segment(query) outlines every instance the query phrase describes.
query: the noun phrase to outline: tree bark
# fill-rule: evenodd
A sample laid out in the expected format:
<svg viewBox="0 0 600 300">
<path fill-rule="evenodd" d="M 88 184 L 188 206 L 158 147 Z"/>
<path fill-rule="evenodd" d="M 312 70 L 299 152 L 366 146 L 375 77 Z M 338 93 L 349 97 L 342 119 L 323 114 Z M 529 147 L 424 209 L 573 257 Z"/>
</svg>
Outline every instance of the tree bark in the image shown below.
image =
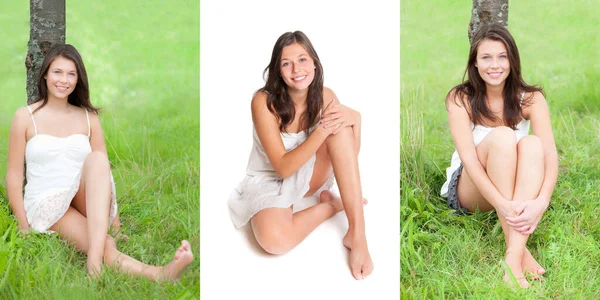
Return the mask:
<svg viewBox="0 0 600 300">
<path fill-rule="evenodd" d="M 38 97 L 37 84 L 36 79 L 46 53 L 50 48 L 56 44 L 65 44 L 65 38 L 66 25 L 65 14 L 65 0 L 30 0 L 30 38 L 28 44 L 28 52 L 25 60 L 25 64 L 27 71 L 26 87 L 27 93 L 27 103 L 29 104 Z"/>
<path fill-rule="evenodd" d="M 503 25 L 504 27 L 508 27 L 508 0 L 473 0 L 472 14 L 468 32 L 469 41 L 471 42 L 474 35 L 481 25 L 493 24 L 495 23 Z"/>
</svg>

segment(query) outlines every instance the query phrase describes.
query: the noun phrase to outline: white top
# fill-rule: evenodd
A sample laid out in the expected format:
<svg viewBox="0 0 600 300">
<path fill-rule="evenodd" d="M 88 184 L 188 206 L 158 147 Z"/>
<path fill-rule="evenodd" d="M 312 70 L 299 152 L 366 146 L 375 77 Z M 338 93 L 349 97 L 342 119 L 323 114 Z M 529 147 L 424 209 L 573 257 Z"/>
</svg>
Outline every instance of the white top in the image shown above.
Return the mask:
<svg viewBox="0 0 600 300">
<path fill-rule="evenodd" d="M 457 170 L 462 163 L 457 151 L 455 150 L 452 156 L 451 161 L 451 165 L 446 170 L 447 180 L 443 185 L 441 189 L 441 197 L 448 197 L 448 190 L 449 182 L 451 178 L 453 173 Z M 496 127 L 491 127 L 480 125 L 475 125 L 471 122 L 472 133 L 475 147 Z M 515 132 L 517 138 L 517 142 L 522 138 L 529 135 L 530 124 L 530 120 L 523 119 L 517 124 Z M 522 103 L 524 97 L 524 93 L 522 93 L 521 102 Z"/>
</svg>

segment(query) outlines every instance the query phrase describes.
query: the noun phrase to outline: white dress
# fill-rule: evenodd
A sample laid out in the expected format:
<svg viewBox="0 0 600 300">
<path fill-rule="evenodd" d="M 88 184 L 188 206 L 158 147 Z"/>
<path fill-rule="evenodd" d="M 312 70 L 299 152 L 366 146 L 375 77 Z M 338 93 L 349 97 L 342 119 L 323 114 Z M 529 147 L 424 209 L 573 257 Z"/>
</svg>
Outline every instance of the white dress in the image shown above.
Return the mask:
<svg viewBox="0 0 600 300">
<path fill-rule="evenodd" d="M 312 156 L 296 173 L 285 179 L 279 177 L 270 163 L 263 147 L 259 139 L 255 128 L 253 128 L 253 145 L 249 160 L 245 177 L 231 193 L 228 201 L 230 216 L 236 228 L 244 226 L 256 213 L 266 208 L 288 208 L 303 197 L 308 192 L 310 180 L 312 176 L 316 155 Z M 286 151 L 291 151 L 307 139 L 307 134 L 303 131 L 298 133 L 280 133 Z M 333 172 L 316 194 L 325 189 L 330 190 L 334 181 Z M 309 131 L 311 132 L 317 127 L 313 127 Z"/>
<path fill-rule="evenodd" d="M 65 214 L 78 190 L 80 182 L 83 162 L 92 149 L 89 140 L 90 131 L 89 116 L 86 109 L 86 115 L 88 126 L 88 135 L 82 134 L 75 134 L 65 137 L 58 137 L 38 132 L 31 108 L 27 106 L 33 121 L 35 135 L 27 141 L 25 150 L 26 172 L 27 183 L 25 187 L 24 204 L 27 220 L 31 228 L 40 232 L 45 232 Z M 115 185 L 111 173 L 111 195 L 110 224 L 116 213 L 117 209 Z"/>
</svg>

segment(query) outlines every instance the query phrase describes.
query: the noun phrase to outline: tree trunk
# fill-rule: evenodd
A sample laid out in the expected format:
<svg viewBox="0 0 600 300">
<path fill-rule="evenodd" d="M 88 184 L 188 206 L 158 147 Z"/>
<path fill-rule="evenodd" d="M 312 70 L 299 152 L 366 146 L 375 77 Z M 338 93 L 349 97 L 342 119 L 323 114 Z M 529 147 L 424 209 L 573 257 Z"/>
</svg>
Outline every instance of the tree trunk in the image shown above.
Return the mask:
<svg viewBox="0 0 600 300">
<path fill-rule="evenodd" d="M 29 104 L 38 97 L 37 84 L 36 79 L 46 53 L 54 44 L 65 44 L 65 38 L 66 24 L 65 17 L 65 0 L 30 0 L 30 38 L 28 44 L 28 52 L 25 60 L 25 64 L 27 71 L 26 87 L 27 93 L 27 103 Z"/>
<path fill-rule="evenodd" d="M 495 23 L 503 25 L 504 27 L 508 27 L 508 0 L 473 0 L 472 14 L 468 32 L 469 41 L 471 42 L 474 35 L 481 25 L 493 24 Z"/>
</svg>

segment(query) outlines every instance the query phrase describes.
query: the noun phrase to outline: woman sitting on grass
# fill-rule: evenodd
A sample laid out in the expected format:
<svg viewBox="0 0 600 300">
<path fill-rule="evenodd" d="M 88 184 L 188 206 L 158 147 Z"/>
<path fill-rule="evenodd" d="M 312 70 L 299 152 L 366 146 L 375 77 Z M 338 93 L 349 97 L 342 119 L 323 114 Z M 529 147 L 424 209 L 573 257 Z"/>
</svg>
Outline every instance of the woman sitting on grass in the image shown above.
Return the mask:
<svg viewBox="0 0 600 300">
<path fill-rule="evenodd" d="M 467 80 L 449 91 L 446 102 L 450 130 L 456 147 L 450 166 L 446 171 L 448 179 L 441 189 L 442 196 L 447 197 L 449 207 L 465 214 L 479 210 L 484 211 L 495 210 L 501 223 L 507 248 L 505 262 L 521 287 L 527 288 L 529 284 L 524 273 L 531 273 L 531 278 L 536 279 L 545 272 L 526 247 L 527 238 L 533 233 L 547 208 L 556 183 L 558 170 L 558 158 L 551 125 L 549 110 L 541 88 L 528 85 L 522 79 L 519 54 L 513 37 L 502 25 L 481 26 L 473 38 L 466 70 Z M 511 276 L 505 271 L 504 281 L 511 282 Z M 528 135 L 530 124 L 534 135 Z"/>
<path fill-rule="evenodd" d="M 239 228 L 250 220 L 256 239 L 265 251 L 274 254 L 283 254 L 296 246 L 321 223 L 344 209 L 349 220 L 349 229 L 342 242 L 350 251 L 349 262 L 352 274 L 357 280 L 365 278 L 374 270 L 366 242 L 362 195 L 357 157 L 360 146 L 360 117 L 359 113 L 338 103 L 333 91 L 323 86 L 323 69 L 317 54 L 308 38 L 300 30 L 281 35 L 274 46 L 270 62 L 265 71 L 267 78 L 265 86 L 256 92 L 251 103 L 254 143 L 247 170 L 247 176 L 234 191 L 229 200 L 230 215 L 235 226 Z M 318 194 L 321 203 L 293 214 L 292 205 L 304 197 Z M 341 198 L 329 192 L 334 175 L 338 182 Z"/>
<path fill-rule="evenodd" d="M 148 266 L 118 251 L 115 242 L 108 232 L 109 224 L 117 214 L 116 196 L 97 108 L 91 105 L 86 71 L 80 55 L 72 45 L 55 45 L 46 55 L 39 74 L 37 84 L 39 95 L 37 101 L 16 111 L 11 127 L 9 141 L 7 183 L 7 192 L 11 208 L 21 231 L 58 232 L 61 238 L 73 244 L 79 250 L 87 254 L 87 273 L 93 276 L 99 276 L 103 262 L 127 273 L 142 275 L 154 280 L 178 279 L 193 259 L 189 243 L 183 240 L 171 263 L 163 267 Z M 24 161 L 27 163 L 26 174 L 27 183 L 23 194 Z"/>
</svg>

